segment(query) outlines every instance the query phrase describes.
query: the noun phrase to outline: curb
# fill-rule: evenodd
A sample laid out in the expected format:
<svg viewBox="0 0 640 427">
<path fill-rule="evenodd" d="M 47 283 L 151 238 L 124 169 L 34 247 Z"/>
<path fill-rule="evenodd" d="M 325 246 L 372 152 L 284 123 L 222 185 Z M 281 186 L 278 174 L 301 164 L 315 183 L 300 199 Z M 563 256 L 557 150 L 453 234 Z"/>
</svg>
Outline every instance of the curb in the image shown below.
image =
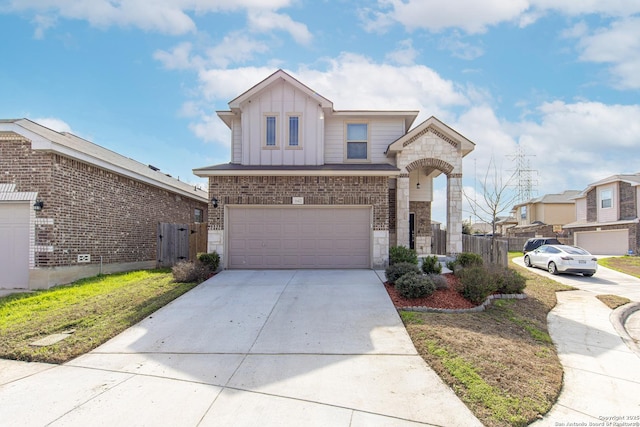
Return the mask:
<svg viewBox="0 0 640 427">
<path fill-rule="evenodd" d="M 435 308 L 420 306 L 397 308 L 398 311 L 429 312 L 430 313 L 466 313 L 481 312 L 485 310 L 487 306 L 491 305 L 492 301 L 496 299 L 526 299 L 527 295 L 523 293 L 519 294 L 494 294 L 487 297 L 483 303 L 475 307 L 467 309 L 453 309 Z"/>
<path fill-rule="evenodd" d="M 628 333 L 625 327 L 625 323 L 629 316 L 635 312 L 640 310 L 640 302 L 632 302 L 619 307 L 612 311 L 610 315 L 610 321 L 614 328 L 621 338 L 629 348 L 633 352 L 640 358 L 640 347 Z"/>
</svg>

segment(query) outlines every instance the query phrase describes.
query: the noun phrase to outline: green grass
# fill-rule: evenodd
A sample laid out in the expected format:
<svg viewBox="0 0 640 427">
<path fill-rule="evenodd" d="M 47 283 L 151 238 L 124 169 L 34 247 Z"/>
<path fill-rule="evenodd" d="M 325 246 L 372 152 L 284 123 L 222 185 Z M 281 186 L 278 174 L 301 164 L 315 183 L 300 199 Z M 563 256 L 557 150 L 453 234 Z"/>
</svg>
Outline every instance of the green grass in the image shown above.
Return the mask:
<svg viewBox="0 0 640 427">
<path fill-rule="evenodd" d="M 611 269 L 627 274 L 640 278 L 640 257 L 636 256 L 624 256 L 620 257 L 599 258 L 598 264 Z"/>
<path fill-rule="evenodd" d="M 14 294 L 0 299 L 0 358 L 55 363 L 62 363 L 89 351 L 121 332 L 194 287 L 195 283 L 174 283 L 170 270 L 146 270 L 133 272 L 98 276 L 81 280 L 68 285 L 28 294 Z M 33 348 L 30 343 L 51 334 L 69 331 L 76 330 L 69 338 L 50 346 Z"/>
</svg>

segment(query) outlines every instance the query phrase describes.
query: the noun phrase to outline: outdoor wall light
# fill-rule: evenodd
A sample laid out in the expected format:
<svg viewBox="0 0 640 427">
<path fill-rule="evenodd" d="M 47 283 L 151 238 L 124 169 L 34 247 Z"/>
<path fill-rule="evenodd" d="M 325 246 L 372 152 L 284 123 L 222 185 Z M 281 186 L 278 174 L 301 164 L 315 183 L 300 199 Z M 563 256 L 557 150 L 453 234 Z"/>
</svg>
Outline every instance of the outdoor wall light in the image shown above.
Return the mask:
<svg viewBox="0 0 640 427">
<path fill-rule="evenodd" d="M 214 198 L 212 198 L 211 202 L 214 208 L 217 208 L 218 206 L 218 200 L 215 196 Z"/>
<path fill-rule="evenodd" d="M 36 211 L 41 211 L 43 208 L 43 201 L 37 199 L 33 206 L 33 209 Z"/>
<path fill-rule="evenodd" d="M 420 183 L 418 182 L 416 186 L 417 189 L 420 189 Z"/>
</svg>

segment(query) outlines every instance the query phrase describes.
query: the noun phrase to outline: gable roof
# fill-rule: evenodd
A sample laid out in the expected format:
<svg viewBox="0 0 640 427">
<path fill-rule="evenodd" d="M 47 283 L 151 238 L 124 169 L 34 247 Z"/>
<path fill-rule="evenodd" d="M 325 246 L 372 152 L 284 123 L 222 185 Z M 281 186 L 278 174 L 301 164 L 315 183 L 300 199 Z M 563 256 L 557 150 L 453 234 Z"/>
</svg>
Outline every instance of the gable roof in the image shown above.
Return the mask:
<svg viewBox="0 0 640 427">
<path fill-rule="evenodd" d="M 520 204 L 514 205 L 514 210 L 518 207 L 527 205 L 532 204 L 540 203 L 547 204 L 555 204 L 574 203 L 575 198 L 582 192 L 579 190 L 567 190 L 562 193 L 558 194 L 547 194 L 537 198 L 533 198 Z"/>
<path fill-rule="evenodd" d="M 598 186 L 609 184 L 616 182 L 624 182 L 628 183 L 633 186 L 640 186 L 640 172 L 632 174 L 616 174 L 590 184 L 581 192 L 575 198 L 580 198 L 586 196 L 586 194 L 594 188 Z"/>
<path fill-rule="evenodd" d="M 396 153 L 400 151 L 407 145 L 411 143 L 416 139 L 428 132 L 432 132 L 456 148 L 460 147 L 463 157 L 470 153 L 475 148 L 475 144 L 461 134 L 454 130 L 434 116 L 432 116 L 389 145 L 386 152 L 388 156 Z"/>
<path fill-rule="evenodd" d="M 273 84 L 280 81 L 284 81 L 311 97 L 317 100 L 325 115 L 330 116 L 355 117 L 365 117 L 388 116 L 402 117 L 405 122 L 405 129 L 409 129 L 418 115 L 418 111 L 410 110 L 406 111 L 386 110 L 346 110 L 336 111 L 333 106 L 333 102 L 324 97 L 295 78 L 283 70 L 279 69 L 272 74 L 229 102 L 230 111 L 216 111 L 220 119 L 230 128 L 232 119 L 238 116 L 240 112 L 241 105 L 245 102 L 257 96 L 263 91 Z"/>
<path fill-rule="evenodd" d="M 25 138 L 32 143 L 32 149 L 51 152 L 75 159 L 113 172 L 199 201 L 208 202 L 208 192 L 169 176 L 150 165 L 146 165 L 100 146 L 68 132 L 58 132 L 27 119 L 12 119 L 8 120 L 0 120 L 0 131 L 12 132 Z"/>
</svg>

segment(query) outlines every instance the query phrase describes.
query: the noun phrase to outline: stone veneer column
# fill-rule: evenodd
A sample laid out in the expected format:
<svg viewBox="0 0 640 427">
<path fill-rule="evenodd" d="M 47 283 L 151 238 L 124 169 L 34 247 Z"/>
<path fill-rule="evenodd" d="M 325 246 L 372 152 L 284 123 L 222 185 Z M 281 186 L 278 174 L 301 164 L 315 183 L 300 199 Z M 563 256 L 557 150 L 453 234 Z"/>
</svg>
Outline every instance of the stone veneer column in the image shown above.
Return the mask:
<svg viewBox="0 0 640 427">
<path fill-rule="evenodd" d="M 447 194 L 448 198 L 447 215 L 447 232 L 446 245 L 447 255 L 454 255 L 462 252 L 462 174 L 450 174 L 447 179 Z"/>
<path fill-rule="evenodd" d="M 396 221 L 397 245 L 409 247 L 410 242 L 409 229 L 409 174 L 403 173 L 397 178 L 396 195 Z"/>
</svg>

